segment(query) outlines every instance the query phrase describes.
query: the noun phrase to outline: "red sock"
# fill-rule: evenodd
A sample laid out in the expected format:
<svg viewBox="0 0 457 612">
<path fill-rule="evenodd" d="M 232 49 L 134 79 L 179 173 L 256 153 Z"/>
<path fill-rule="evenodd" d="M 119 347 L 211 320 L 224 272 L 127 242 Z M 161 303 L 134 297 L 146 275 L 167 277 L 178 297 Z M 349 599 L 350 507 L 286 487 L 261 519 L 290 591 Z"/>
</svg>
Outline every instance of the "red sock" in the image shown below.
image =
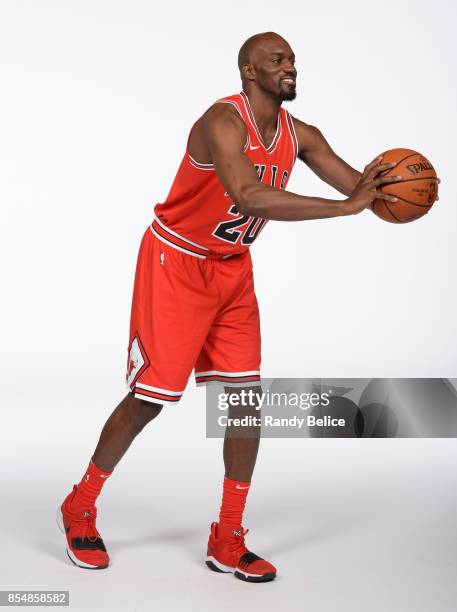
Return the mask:
<svg viewBox="0 0 457 612">
<path fill-rule="evenodd" d="M 220 524 L 236 526 L 242 525 L 242 518 L 247 496 L 250 486 L 250 482 L 245 482 L 233 480 L 226 477 L 225 476 L 223 486 L 223 493 L 222 504 L 220 509 L 219 522 Z"/>
<path fill-rule="evenodd" d="M 106 472 L 101 470 L 91 461 L 82 479 L 78 485 L 76 493 L 72 501 L 72 507 L 94 507 L 97 498 L 100 493 L 105 482 L 112 472 Z"/>
</svg>

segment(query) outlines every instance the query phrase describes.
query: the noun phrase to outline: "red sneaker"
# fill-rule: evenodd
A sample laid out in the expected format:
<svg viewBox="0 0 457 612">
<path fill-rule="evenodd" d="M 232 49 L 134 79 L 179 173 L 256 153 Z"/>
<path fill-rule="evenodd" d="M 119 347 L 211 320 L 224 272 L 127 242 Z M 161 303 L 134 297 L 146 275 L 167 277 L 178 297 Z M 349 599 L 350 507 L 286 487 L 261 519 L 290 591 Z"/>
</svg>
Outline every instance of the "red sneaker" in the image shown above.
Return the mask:
<svg viewBox="0 0 457 612">
<path fill-rule="evenodd" d="M 248 550 L 245 545 L 244 536 L 249 532 L 241 527 L 226 526 L 213 522 L 211 526 L 211 530 L 208 542 L 206 565 L 212 570 L 218 572 L 232 572 L 239 579 L 250 582 L 264 582 L 273 580 L 276 576 L 276 568 L 271 564 Z"/>
<path fill-rule="evenodd" d="M 67 496 L 59 509 L 57 513 L 57 523 L 62 532 L 65 533 L 67 542 L 67 555 L 74 564 L 81 568 L 94 569 L 102 569 L 108 567 L 109 563 L 109 558 L 104 544 L 96 527 L 96 520 L 97 512 L 96 507 L 71 509 L 71 502 L 76 492 L 77 485 L 74 485 L 72 492 Z"/>
</svg>

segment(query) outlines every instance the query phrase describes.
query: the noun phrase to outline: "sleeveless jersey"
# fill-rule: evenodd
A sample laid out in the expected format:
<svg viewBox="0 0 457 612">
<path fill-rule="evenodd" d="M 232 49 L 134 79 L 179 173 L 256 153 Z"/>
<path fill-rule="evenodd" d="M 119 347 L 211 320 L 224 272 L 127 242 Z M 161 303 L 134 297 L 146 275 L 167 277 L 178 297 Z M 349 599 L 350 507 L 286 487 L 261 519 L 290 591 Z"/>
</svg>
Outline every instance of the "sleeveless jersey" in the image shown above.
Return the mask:
<svg viewBox="0 0 457 612">
<path fill-rule="evenodd" d="M 221 183 L 212 164 L 203 164 L 192 158 L 187 148 L 166 201 L 155 206 L 156 219 L 152 223 L 151 228 L 156 237 L 177 249 L 200 258 L 213 257 L 228 257 L 245 252 L 258 236 L 266 224 L 268 220 L 241 214 Z M 260 181 L 276 188 L 285 189 L 297 156 L 298 149 L 297 140 L 291 115 L 281 107 L 278 114 L 276 134 L 270 145 L 266 149 L 256 123 L 247 95 L 242 92 L 218 100 L 217 103 L 232 104 L 246 124 L 248 133 L 244 151 L 256 168 Z"/>
</svg>

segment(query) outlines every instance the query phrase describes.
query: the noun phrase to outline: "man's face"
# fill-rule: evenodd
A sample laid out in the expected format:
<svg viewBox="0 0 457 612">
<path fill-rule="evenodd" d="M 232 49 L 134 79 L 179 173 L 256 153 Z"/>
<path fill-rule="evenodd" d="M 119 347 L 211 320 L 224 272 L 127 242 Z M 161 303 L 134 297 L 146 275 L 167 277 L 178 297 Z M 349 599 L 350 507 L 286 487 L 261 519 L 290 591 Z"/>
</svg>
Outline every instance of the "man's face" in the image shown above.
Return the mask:
<svg viewBox="0 0 457 612">
<path fill-rule="evenodd" d="M 282 100 L 293 100 L 296 96 L 296 83 L 297 71 L 295 67 L 295 56 L 289 44 L 284 40 L 278 37 L 261 40 L 254 50 L 251 59 L 252 66 L 254 69 L 255 82 L 258 87 L 267 92 L 279 97 Z"/>
</svg>

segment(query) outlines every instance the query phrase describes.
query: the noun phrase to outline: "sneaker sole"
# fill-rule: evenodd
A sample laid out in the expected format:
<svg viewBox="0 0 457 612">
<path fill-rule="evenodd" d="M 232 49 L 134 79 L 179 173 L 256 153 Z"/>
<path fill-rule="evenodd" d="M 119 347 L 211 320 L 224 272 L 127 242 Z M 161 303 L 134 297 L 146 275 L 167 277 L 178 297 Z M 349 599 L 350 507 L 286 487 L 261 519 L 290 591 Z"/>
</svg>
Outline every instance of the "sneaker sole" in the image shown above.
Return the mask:
<svg viewBox="0 0 457 612">
<path fill-rule="evenodd" d="M 213 571 L 220 573 L 233 573 L 235 577 L 241 580 L 248 582 L 252 582 L 256 583 L 263 582 L 268 582 L 274 580 L 276 576 L 276 573 L 267 573 L 263 575 L 258 575 L 246 573 L 236 568 L 235 569 L 225 565 L 219 562 L 213 557 L 207 557 L 205 562 L 208 568 Z"/>
<path fill-rule="evenodd" d="M 207 567 L 213 571 L 220 573 L 234 573 L 236 568 L 231 567 L 225 565 L 220 562 L 213 556 L 209 555 L 206 560 Z"/>
<path fill-rule="evenodd" d="M 243 581 L 255 583 L 266 582 L 273 581 L 276 577 L 276 573 L 267 573 L 260 576 L 242 573 L 241 571 L 237 570 L 233 573 L 235 577 Z"/>
<path fill-rule="evenodd" d="M 109 564 L 98 566 L 87 564 L 79 560 L 69 548 L 67 544 L 66 549 L 67 556 L 73 564 L 80 568 L 85 569 L 89 569 L 94 570 L 103 569 L 107 568 Z M 56 520 L 58 527 L 62 533 L 66 536 L 61 508 L 59 507 L 57 510 Z"/>
</svg>

